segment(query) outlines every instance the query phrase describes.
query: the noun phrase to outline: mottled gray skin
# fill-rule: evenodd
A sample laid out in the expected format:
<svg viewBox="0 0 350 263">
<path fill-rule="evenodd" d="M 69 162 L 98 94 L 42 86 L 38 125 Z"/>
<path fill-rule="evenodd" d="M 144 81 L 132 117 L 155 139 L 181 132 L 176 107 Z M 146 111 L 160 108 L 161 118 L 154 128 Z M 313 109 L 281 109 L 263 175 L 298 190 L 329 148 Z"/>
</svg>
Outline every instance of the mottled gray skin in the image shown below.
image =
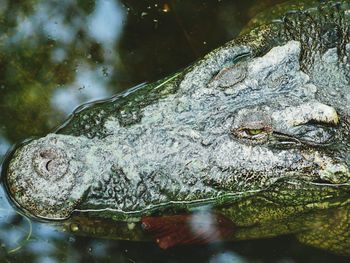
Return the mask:
<svg viewBox="0 0 350 263">
<path fill-rule="evenodd" d="M 157 214 L 168 214 L 199 209 L 204 206 L 220 211 L 238 224 L 264 222 L 311 209 L 331 207 L 346 201 L 350 188 L 349 154 L 350 78 L 350 14 L 348 1 L 343 1 L 340 5 L 324 4 L 319 9 L 291 12 L 272 22 L 261 25 L 211 53 L 190 67 L 163 80 L 132 90 L 106 101 L 78 109 L 62 128 L 56 132 L 22 145 L 11 155 L 5 177 L 10 195 L 17 205 L 34 216 L 46 219 L 65 219 L 78 211 L 100 218 L 104 217 L 119 221 L 136 222 L 144 215 Z M 280 204 L 272 213 L 265 215 L 258 204 L 255 209 L 246 208 L 247 200 L 253 201 L 263 197 L 262 208 L 267 206 L 266 200 L 275 205 Z M 230 210 L 232 204 L 242 209 Z"/>
</svg>

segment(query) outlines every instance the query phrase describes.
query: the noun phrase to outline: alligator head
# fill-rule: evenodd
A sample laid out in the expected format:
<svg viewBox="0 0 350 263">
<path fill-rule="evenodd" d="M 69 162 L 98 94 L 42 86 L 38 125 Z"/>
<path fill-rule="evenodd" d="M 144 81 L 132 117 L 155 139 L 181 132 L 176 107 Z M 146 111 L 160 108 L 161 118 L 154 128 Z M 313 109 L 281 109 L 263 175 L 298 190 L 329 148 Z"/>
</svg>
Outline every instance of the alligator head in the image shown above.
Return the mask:
<svg viewBox="0 0 350 263">
<path fill-rule="evenodd" d="M 177 92 L 143 108 L 141 120 L 135 124 L 123 126 L 118 118 L 112 115 L 103 120 L 105 136 L 88 139 L 82 135 L 78 136 L 51 134 L 46 137 L 34 140 L 17 149 L 9 163 L 7 181 L 10 192 L 20 206 L 40 217 L 51 218 L 64 218 L 80 206 L 95 208 L 111 208 L 125 212 L 145 210 L 172 202 L 191 203 L 197 200 L 216 199 L 224 195 L 236 195 L 264 190 L 278 181 L 300 181 L 300 187 L 307 188 L 305 182 L 324 184 L 349 184 L 350 176 L 347 161 L 348 150 L 346 116 L 342 117 L 332 105 L 323 103 L 316 95 L 320 87 L 314 85 L 309 76 L 300 69 L 299 61 L 301 48 L 299 42 L 291 41 L 282 46 L 275 47 L 262 57 L 250 58 L 245 47 L 240 48 L 240 60 L 222 69 L 208 80 L 195 81 L 202 73 L 202 67 L 195 67 L 185 75 L 179 85 Z"/>
</svg>

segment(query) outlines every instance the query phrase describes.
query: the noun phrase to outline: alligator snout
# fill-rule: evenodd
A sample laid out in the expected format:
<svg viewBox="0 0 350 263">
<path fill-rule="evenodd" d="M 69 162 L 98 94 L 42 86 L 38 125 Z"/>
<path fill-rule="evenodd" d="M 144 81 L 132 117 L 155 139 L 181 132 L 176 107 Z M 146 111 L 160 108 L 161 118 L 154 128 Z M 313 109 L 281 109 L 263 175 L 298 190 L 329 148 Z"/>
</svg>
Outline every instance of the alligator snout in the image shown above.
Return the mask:
<svg viewBox="0 0 350 263">
<path fill-rule="evenodd" d="M 5 180 L 11 197 L 14 199 L 16 204 L 38 217 L 52 219 L 62 219 L 68 217 L 79 202 L 82 195 L 88 186 L 87 181 L 87 177 L 84 172 L 84 155 L 83 148 L 78 148 L 74 146 L 81 139 L 54 137 L 49 135 L 43 138 L 31 141 L 15 149 L 8 164 Z"/>
</svg>

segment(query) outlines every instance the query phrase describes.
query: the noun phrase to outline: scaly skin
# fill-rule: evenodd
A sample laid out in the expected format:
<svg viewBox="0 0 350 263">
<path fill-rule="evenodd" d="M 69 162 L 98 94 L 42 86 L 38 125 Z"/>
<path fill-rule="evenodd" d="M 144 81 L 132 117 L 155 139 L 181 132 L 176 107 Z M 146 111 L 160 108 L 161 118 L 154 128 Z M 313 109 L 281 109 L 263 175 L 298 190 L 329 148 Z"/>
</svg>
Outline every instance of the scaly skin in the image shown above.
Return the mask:
<svg viewBox="0 0 350 263">
<path fill-rule="evenodd" d="M 185 70 L 155 83 L 145 85 L 105 101 L 81 107 L 56 133 L 24 143 L 9 156 L 4 174 L 10 198 L 22 209 L 33 216 L 49 220 L 64 220 L 63 224 L 74 232 L 117 239 L 146 240 L 150 237 L 142 230 L 139 223 L 142 216 L 170 215 L 210 209 L 231 219 L 237 227 L 235 234 L 227 239 L 236 240 L 270 237 L 294 232 L 303 243 L 349 255 L 350 244 L 346 241 L 348 205 L 350 188 L 349 153 L 349 134 L 350 98 L 348 94 L 350 75 L 350 8 L 349 1 L 332 2 L 320 4 L 313 1 L 291 6 L 277 7 L 274 18 L 258 17 L 240 37 L 215 50 Z"/>
</svg>

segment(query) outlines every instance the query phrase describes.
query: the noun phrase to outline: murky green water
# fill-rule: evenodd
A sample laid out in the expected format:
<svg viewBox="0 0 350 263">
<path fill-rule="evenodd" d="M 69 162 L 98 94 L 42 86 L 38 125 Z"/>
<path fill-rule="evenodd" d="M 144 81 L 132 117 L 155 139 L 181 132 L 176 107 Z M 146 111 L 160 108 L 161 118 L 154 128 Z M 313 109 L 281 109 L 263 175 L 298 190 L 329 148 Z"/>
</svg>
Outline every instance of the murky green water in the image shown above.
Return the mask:
<svg viewBox="0 0 350 263">
<path fill-rule="evenodd" d="M 140 83 L 154 80 L 171 73 L 187 65 L 214 48 L 235 37 L 244 25 L 262 6 L 272 5 L 284 0 L 253 1 L 197 0 L 144 1 L 136 0 L 98 0 L 94 1 L 72 0 L 51 1 L 29 0 L 18 1 L 0 0 L 0 161 L 11 145 L 31 136 L 42 136 L 61 123 L 75 107 L 85 102 L 108 97 L 127 88 Z M 332 262 L 348 262 L 348 258 L 339 257 L 323 251 L 302 246 L 291 236 L 274 239 L 210 245 L 181 247 L 164 251 L 151 243 L 123 242 L 82 237 L 60 232 L 50 225 L 30 221 L 13 210 L 1 190 L 0 195 L 0 262 L 40 262 L 44 263 L 59 262 Z"/>
</svg>

